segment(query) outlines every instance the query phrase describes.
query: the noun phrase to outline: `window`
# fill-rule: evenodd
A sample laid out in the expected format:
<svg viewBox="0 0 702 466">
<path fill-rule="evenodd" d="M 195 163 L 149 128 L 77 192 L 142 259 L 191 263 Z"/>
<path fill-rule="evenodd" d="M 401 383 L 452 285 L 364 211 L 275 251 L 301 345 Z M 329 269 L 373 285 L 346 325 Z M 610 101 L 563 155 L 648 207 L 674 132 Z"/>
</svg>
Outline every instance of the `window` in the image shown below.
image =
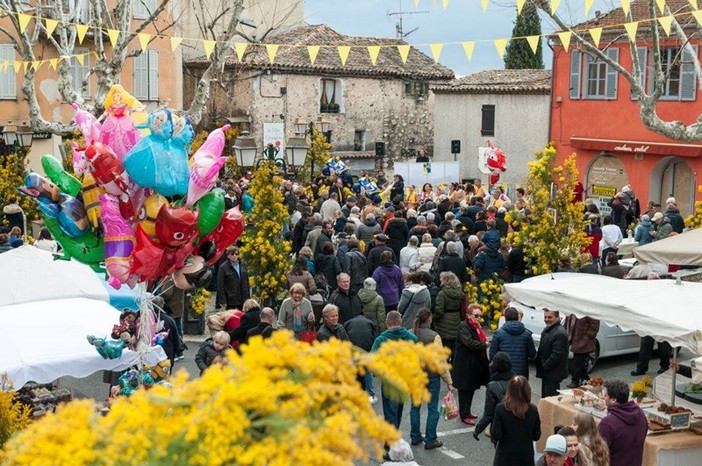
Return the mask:
<svg viewBox="0 0 702 466">
<path fill-rule="evenodd" d="M 616 99 L 618 74 L 616 70 L 597 58 L 589 54 L 586 54 L 578 50 L 572 50 L 571 55 L 570 78 L 570 99 Z M 618 62 L 619 49 L 615 48 L 609 48 L 603 52 L 611 59 Z"/>
<path fill-rule="evenodd" d="M 354 151 L 366 151 L 366 130 L 355 130 L 354 137 Z"/>
<path fill-rule="evenodd" d="M 156 0 L 134 0 L 134 10 L 133 15 L 134 19 L 147 19 L 156 8 Z"/>
<path fill-rule="evenodd" d="M 0 72 L 0 99 L 17 99 L 16 86 L 16 78 L 13 67 L 13 63 L 15 60 L 15 50 L 13 45 L 3 44 L 0 47 Z M 8 62 L 8 66 L 3 65 L 6 60 Z"/>
<path fill-rule="evenodd" d="M 71 83 L 76 92 L 81 95 L 85 99 L 91 99 L 90 82 L 88 78 L 90 73 L 90 54 L 86 54 L 89 50 L 86 48 L 76 48 L 74 51 L 75 54 L 83 54 L 83 63 L 82 65 L 75 56 L 70 58 L 70 75 Z M 86 80 L 85 86 L 83 86 L 83 81 Z"/>
<path fill-rule="evenodd" d="M 661 50 L 661 64 L 663 73 L 667 74 L 668 78 L 665 84 L 661 98 L 668 100 L 677 100 L 690 101 L 695 100 L 696 94 L 696 74 L 694 69 L 693 56 L 685 49 L 681 50 L 677 47 L 669 47 Z M 694 53 L 696 56 L 698 52 L 697 45 L 693 45 Z"/>
<path fill-rule="evenodd" d="M 159 101 L 159 82 L 158 51 L 149 49 L 138 56 L 134 58 L 133 81 L 133 89 L 134 97 L 142 101 Z"/>
<path fill-rule="evenodd" d="M 482 111 L 481 136 L 495 136 L 495 105 L 482 105 Z"/>
<path fill-rule="evenodd" d="M 321 113 L 339 113 L 341 109 L 342 93 L 341 81 L 334 79 L 321 79 L 321 87 L 320 110 Z"/>
<path fill-rule="evenodd" d="M 426 96 L 429 91 L 429 85 L 427 82 L 419 81 L 406 81 L 404 84 L 404 92 L 406 96 L 412 96 L 416 97 L 421 96 Z"/>
</svg>

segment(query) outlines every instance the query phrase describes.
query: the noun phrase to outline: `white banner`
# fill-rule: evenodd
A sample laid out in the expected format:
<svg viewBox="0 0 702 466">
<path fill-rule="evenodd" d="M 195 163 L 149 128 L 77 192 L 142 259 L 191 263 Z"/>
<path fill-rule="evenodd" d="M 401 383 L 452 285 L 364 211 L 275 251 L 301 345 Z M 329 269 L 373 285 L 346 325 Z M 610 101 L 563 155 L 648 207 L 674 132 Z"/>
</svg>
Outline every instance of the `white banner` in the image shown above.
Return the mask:
<svg viewBox="0 0 702 466">
<path fill-rule="evenodd" d="M 412 184 L 417 186 L 417 192 L 421 191 L 421 186 L 425 183 L 430 183 L 433 185 L 460 181 L 459 168 L 459 162 L 430 162 L 426 163 L 404 162 L 395 162 L 394 167 L 394 174 L 402 176 L 406 186 Z"/>
<path fill-rule="evenodd" d="M 490 147 L 478 147 L 478 168 L 481 173 L 485 174 L 489 174 L 491 173 L 488 167 L 487 162 L 488 155 L 491 149 Z"/>
<path fill-rule="evenodd" d="M 262 148 L 265 149 L 269 143 L 280 148 L 279 156 L 282 156 L 285 150 L 285 125 L 281 122 L 274 123 L 263 123 L 263 144 Z"/>
</svg>

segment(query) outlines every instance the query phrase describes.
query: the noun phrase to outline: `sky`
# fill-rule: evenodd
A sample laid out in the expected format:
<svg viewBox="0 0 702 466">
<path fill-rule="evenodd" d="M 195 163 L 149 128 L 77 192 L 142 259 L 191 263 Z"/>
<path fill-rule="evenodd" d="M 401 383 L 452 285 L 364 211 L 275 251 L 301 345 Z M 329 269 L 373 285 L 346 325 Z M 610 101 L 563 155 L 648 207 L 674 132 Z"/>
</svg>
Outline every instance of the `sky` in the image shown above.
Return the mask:
<svg viewBox="0 0 702 466">
<path fill-rule="evenodd" d="M 415 9 L 414 0 L 305 0 L 305 20 L 311 24 L 325 23 L 341 34 L 378 37 L 396 37 L 396 25 L 399 17 L 387 14 L 401 11 L 410 12 L 427 12 L 404 15 L 403 28 L 405 33 L 415 28 L 419 28 L 404 39 L 431 57 L 429 44 L 455 42 L 457 44 L 445 44 L 439 61 L 454 71 L 457 76 L 462 76 L 486 69 L 502 69 L 504 65 L 491 40 L 510 37 L 516 16 L 516 0 L 491 0 L 487 10 L 483 13 L 480 0 L 450 0 L 447 8 L 443 9 L 441 0 L 421 0 Z M 584 20 L 584 0 L 562 0 L 558 12 L 568 22 L 573 24 Z M 593 17 L 596 10 L 606 12 L 613 8 L 613 0 L 596 0 L 588 16 Z M 477 41 L 471 61 L 467 59 L 460 43 L 466 41 Z M 552 56 L 544 40 L 542 44 L 544 51 L 544 66 L 551 69 Z M 550 18 L 542 17 L 542 33 L 554 31 L 554 26 Z"/>
</svg>

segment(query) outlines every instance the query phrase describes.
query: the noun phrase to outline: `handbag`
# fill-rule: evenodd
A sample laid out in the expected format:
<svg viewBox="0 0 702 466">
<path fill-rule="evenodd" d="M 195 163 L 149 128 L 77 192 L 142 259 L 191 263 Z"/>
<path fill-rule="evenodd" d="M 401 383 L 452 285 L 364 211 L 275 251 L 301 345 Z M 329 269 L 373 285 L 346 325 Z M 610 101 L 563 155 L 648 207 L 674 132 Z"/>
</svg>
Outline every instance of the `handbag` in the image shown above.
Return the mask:
<svg viewBox="0 0 702 466">
<path fill-rule="evenodd" d="M 459 417 L 459 412 L 457 404 L 454 396 L 453 391 L 449 391 L 443 398 L 442 403 L 442 410 L 444 419 L 449 420 Z"/>
<path fill-rule="evenodd" d="M 299 336 L 299 340 L 307 343 L 311 345 L 316 341 L 317 336 L 317 332 L 315 328 L 314 323 L 310 324 L 308 321 L 306 324 L 306 329 L 301 332 Z"/>
</svg>

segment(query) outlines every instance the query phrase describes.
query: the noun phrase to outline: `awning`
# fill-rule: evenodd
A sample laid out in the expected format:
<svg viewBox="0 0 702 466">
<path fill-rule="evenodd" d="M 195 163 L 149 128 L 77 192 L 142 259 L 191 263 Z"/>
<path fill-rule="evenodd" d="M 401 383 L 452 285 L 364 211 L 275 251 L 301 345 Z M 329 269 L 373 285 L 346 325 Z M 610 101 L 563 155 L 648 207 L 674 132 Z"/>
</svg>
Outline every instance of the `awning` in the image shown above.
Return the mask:
<svg viewBox="0 0 702 466">
<path fill-rule="evenodd" d="M 702 229 L 694 229 L 689 231 L 653 242 L 643 246 L 638 247 L 633 250 L 633 254 L 639 261 L 653 263 L 683 265 L 702 266 Z"/>
<path fill-rule="evenodd" d="M 639 141 L 625 140 L 603 139 L 579 137 L 574 136 L 570 138 L 572 148 L 602 151 L 635 154 L 643 154 L 666 155 L 688 157 L 694 157 L 702 155 L 702 145 L 694 144 L 669 143 L 659 142 Z"/>
</svg>

